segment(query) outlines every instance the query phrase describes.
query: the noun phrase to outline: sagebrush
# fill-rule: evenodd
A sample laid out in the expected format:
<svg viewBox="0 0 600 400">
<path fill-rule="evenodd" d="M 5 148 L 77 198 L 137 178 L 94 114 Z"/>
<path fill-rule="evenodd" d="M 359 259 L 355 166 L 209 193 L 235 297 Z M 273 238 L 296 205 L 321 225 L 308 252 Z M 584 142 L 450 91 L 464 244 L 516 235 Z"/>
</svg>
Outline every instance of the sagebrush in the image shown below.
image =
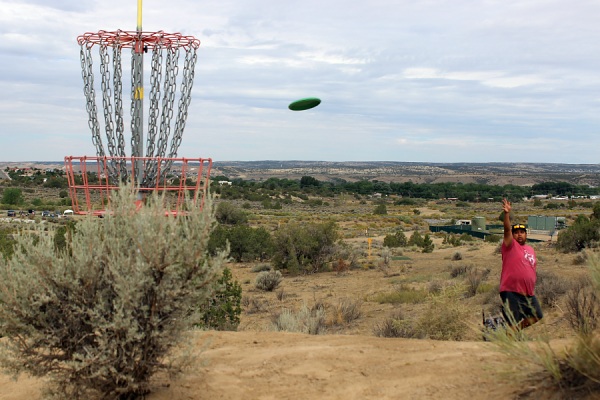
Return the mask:
<svg viewBox="0 0 600 400">
<path fill-rule="evenodd" d="M 136 192 L 130 187 L 122 187 L 112 198 L 108 214 L 102 219 L 89 216 L 78 223 L 66 247 L 56 246 L 52 236 L 44 232 L 17 235 L 14 255 L 8 260 L 0 262 L 0 333 L 6 337 L 1 355 L 2 366 L 16 374 L 26 372 L 31 375 L 48 377 L 53 392 L 62 398 L 100 397 L 114 399 L 130 399 L 142 396 L 150 390 L 149 378 L 160 370 L 174 371 L 177 365 L 169 350 L 180 344 L 186 330 L 199 317 L 193 312 L 212 295 L 215 281 L 221 274 L 224 255 L 208 256 L 206 252 L 208 238 L 214 223 L 211 200 L 207 199 L 203 212 L 189 203 L 186 217 L 166 217 L 162 198 L 150 197 L 141 209 L 136 209 Z"/>
</svg>

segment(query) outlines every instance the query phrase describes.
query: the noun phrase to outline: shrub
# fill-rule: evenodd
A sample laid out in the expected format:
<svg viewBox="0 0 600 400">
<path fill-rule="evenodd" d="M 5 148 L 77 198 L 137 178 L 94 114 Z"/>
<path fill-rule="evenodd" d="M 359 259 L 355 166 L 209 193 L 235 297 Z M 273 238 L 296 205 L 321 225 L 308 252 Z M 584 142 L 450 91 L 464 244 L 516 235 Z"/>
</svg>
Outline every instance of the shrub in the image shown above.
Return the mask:
<svg viewBox="0 0 600 400">
<path fill-rule="evenodd" d="M 473 236 L 467 233 L 462 233 L 459 238 L 460 242 L 473 242 L 474 240 Z"/>
<path fill-rule="evenodd" d="M 241 305 L 242 289 L 238 282 L 233 279 L 231 272 L 228 268 L 224 268 L 221 278 L 216 282 L 215 288 L 215 292 L 201 308 L 202 316 L 202 327 L 209 328 L 221 331 L 230 330 L 235 331 L 240 323 Z"/>
<path fill-rule="evenodd" d="M 2 193 L 2 203 L 9 205 L 18 205 L 23 203 L 24 201 L 22 190 L 18 188 L 5 188 Z"/>
<path fill-rule="evenodd" d="M 410 246 L 414 245 L 419 247 L 423 247 L 423 238 L 420 234 L 419 231 L 414 231 L 409 240 L 408 241 L 408 245 Z"/>
<path fill-rule="evenodd" d="M 426 234 L 423 239 L 422 246 L 422 252 L 425 253 L 429 253 L 433 252 L 435 246 L 429 235 L 430 234 Z"/>
<path fill-rule="evenodd" d="M 269 271 L 273 268 L 268 264 L 258 264 L 253 267 L 252 267 L 251 271 L 256 273 L 265 271 Z"/>
<path fill-rule="evenodd" d="M 233 204 L 229 202 L 220 202 L 216 208 L 215 215 L 216 220 L 221 224 L 232 225 L 244 224 L 248 222 L 248 217 L 246 212 L 240 209 Z"/>
<path fill-rule="evenodd" d="M 259 273 L 256 278 L 255 283 L 255 287 L 260 290 L 267 291 L 272 291 L 278 287 L 282 280 L 282 275 L 280 271 L 274 270 L 272 271 L 264 271 Z"/>
<path fill-rule="evenodd" d="M 12 234 L 12 230 L 5 228 L 0 228 L 0 253 L 4 259 L 9 259 L 12 255 L 14 251 L 14 247 L 15 241 Z"/>
<path fill-rule="evenodd" d="M 438 296 L 433 297 L 427 308 L 417 322 L 417 330 L 420 337 L 436 340 L 461 340 L 465 335 L 468 328 L 465 322 L 467 320 L 468 310 L 460 303 L 458 290 L 454 290 L 446 289 Z"/>
<path fill-rule="evenodd" d="M 316 223 L 300 224 L 294 223 L 286 225 L 277 231 L 274 237 L 274 252 L 272 263 L 277 269 L 286 269 L 292 273 L 314 273 L 322 270 L 326 263 L 334 259 L 336 252 L 335 244 L 339 237 L 337 225 L 331 221 L 324 223 Z"/>
<path fill-rule="evenodd" d="M 334 306 L 332 319 L 331 320 L 333 325 L 340 325 L 347 324 L 359 318 L 362 314 L 361 308 L 363 303 L 361 300 L 353 300 L 348 298 L 344 298 L 339 300 L 336 306 Z"/>
<path fill-rule="evenodd" d="M 453 234 L 446 234 L 443 239 L 442 244 L 449 244 L 455 247 L 462 245 L 461 241 L 461 237 Z"/>
<path fill-rule="evenodd" d="M 387 208 L 385 204 L 378 204 L 375 208 L 373 212 L 373 214 L 378 215 L 387 215 Z"/>
<path fill-rule="evenodd" d="M 3 353 L 3 364 L 15 374 L 26 372 L 34 376 L 48 376 L 60 398 L 94 397 L 126 399 L 142 396 L 149 391 L 149 380 L 158 370 L 175 371 L 177 358 L 166 359 L 171 349 L 180 343 L 184 333 L 193 323 L 194 309 L 211 297 L 215 280 L 219 277 L 224 254 L 208 257 L 205 249 L 214 220 L 209 197 L 202 212 L 189 203 L 186 218 L 166 218 L 162 199 L 152 197 L 143 208 L 136 210 L 136 193 L 130 187 L 123 187 L 113 195 L 112 212 L 102 219 L 90 217 L 79 222 L 71 242 L 72 253 L 64 251 L 56 252 L 52 236 L 40 234 L 37 246 L 31 235 L 19 235 L 12 259 L 0 262 L 0 333 L 7 338 L 8 352 Z"/>
<path fill-rule="evenodd" d="M 566 304 L 567 312 L 567 320 L 573 329 L 580 334 L 591 334 L 597 328 L 600 317 L 600 298 L 598 294 L 593 288 L 590 281 L 583 281 L 575 285 L 567 294 L 567 300 Z"/>
<path fill-rule="evenodd" d="M 472 268 L 472 266 L 463 265 L 459 265 L 452 268 L 450 272 L 450 276 L 451 278 L 455 278 L 466 275 Z"/>
<path fill-rule="evenodd" d="M 286 309 L 285 309 L 280 313 L 273 316 L 272 321 L 273 330 L 280 331 L 295 332 L 316 335 L 325 333 L 325 311 L 323 307 L 314 307 L 310 310 L 305 303 L 297 313 Z"/>
<path fill-rule="evenodd" d="M 53 239 L 54 243 L 55 250 L 59 252 L 64 251 L 69 251 L 71 254 L 70 242 L 71 244 L 73 234 L 76 228 L 76 221 L 70 220 L 65 224 L 60 226 L 55 230 Z"/>
<path fill-rule="evenodd" d="M 555 307 L 560 297 L 568 291 L 570 287 L 569 282 L 553 273 L 540 271 L 537 276 L 536 294 L 543 306 L 551 307 Z"/>
<path fill-rule="evenodd" d="M 424 290 L 419 290 L 408 287 L 405 285 L 401 285 L 398 289 L 392 292 L 386 292 L 378 293 L 370 300 L 377 302 L 381 304 L 414 304 L 424 302 L 427 298 L 427 292 Z"/>
<path fill-rule="evenodd" d="M 408 242 L 404 232 L 400 231 L 398 231 L 393 235 L 386 235 L 384 238 L 383 245 L 387 247 L 393 248 L 398 247 L 403 247 L 407 246 Z"/>
<path fill-rule="evenodd" d="M 486 280 L 491 271 L 490 268 L 480 272 L 477 268 L 470 268 L 467 272 L 466 276 L 467 288 L 466 293 L 466 297 L 472 297 L 476 295 L 480 286 L 482 282 Z"/>
<path fill-rule="evenodd" d="M 493 234 L 489 234 L 491 235 L 487 235 L 484 237 L 484 241 L 488 243 L 498 243 L 502 240 L 502 236 L 501 235 Z"/>
<path fill-rule="evenodd" d="M 557 248 L 564 252 L 575 252 L 587 248 L 593 247 L 600 239 L 600 219 L 595 218 L 589 219 L 582 215 L 578 217 L 573 225 L 562 231 L 557 240 Z"/>
<path fill-rule="evenodd" d="M 264 260 L 271 257 L 273 250 L 273 240 L 269 232 L 263 227 L 253 228 L 247 225 L 222 226 L 218 225 L 214 230 L 211 235 L 208 245 L 209 253 L 216 254 L 229 246 L 229 254 L 236 262 L 248 262 L 256 260 Z"/>
<path fill-rule="evenodd" d="M 573 260 L 573 265 L 582 265 L 586 263 L 587 261 L 587 255 L 585 252 L 581 252 L 577 254 Z"/>
<path fill-rule="evenodd" d="M 418 333 L 411 322 L 407 320 L 406 321 L 402 315 L 398 315 L 387 318 L 374 326 L 373 331 L 374 335 L 378 337 L 391 338 L 414 338 L 418 337 Z"/>
<path fill-rule="evenodd" d="M 251 297 L 243 296 L 241 303 L 245 310 L 246 314 L 253 314 L 262 312 L 267 311 L 269 306 L 267 302 L 261 299 L 255 297 Z"/>
<path fill-rule="evenodd" d="M 452 261 L 459 261 L 463 259 L 462 254 L 459 252 L 455 252 L 452 257 Z"/>
<path fill-rule="evenodd" d="M 434 280 L 429 283 L 428 292 L 428 293 L 433 295 L 437 295 L 441 293 L 444 287 L 443 283 L 442 282 L 437 280 Z"/>
</svg>

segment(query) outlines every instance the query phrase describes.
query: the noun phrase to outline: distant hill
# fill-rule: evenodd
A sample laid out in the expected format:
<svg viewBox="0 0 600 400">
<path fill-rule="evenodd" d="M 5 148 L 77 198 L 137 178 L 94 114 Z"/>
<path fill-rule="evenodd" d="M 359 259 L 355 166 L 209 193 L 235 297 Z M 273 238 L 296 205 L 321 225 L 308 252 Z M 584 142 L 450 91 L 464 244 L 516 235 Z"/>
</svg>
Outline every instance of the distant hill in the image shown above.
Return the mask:
<svg viewBox="0 0 600 400">
<path fill-rule="evenodd" d="M 387 182 L 404 182 L 425 183 L 448 182 L 477 183 L 496 185 L 512 184 L 522 186 L 529 186 L 537 183 L 551 181 L 563 181 L 579 185 L 600 186 L 600 164 L 517 163 L 440 163 L 375 161 L 371 162 L 355 161 L 338 162 L 322 161 L 291 161 L 263 160 L 261 161 L 214 161 L 211 176 L 223 175 L 230 179 L 263 180 L 273 177 L 292 179 L 299 179 L 303 176 L 311 176 L 322 181 L 346 180 L 350 182 L 360 180 L 377 180 Z M 60 161 L 50 162 L 26 161 L 28 162 L 0 162 L 0 169 L 4 170 L 7 166 L 11 167 L 52 168 L 64 168 L 64 163 Z"/>
<path fill-rule="evenodd" d="M 404 182 L 411 181 L 415 183 L 455 182 L 499 185 L 512 184 L 522 186 L 527 186 L 546 181 L 563 181 L 579 185 L 600 186 L 600 164 L 564 164 L 542 163 L 420 163 L 398 162 L 357 162 L 297 161 L 266 161 L 214 161 L 212 176 L 223 175 L 231 179 L 236 178 L 262 180 L 272 177 L 294 179 L 307 175 L 323 181 L 332 181 L 342 179 L 347 181 L 368 180 L 378 180 L 386 182 Z"/>
</svg>

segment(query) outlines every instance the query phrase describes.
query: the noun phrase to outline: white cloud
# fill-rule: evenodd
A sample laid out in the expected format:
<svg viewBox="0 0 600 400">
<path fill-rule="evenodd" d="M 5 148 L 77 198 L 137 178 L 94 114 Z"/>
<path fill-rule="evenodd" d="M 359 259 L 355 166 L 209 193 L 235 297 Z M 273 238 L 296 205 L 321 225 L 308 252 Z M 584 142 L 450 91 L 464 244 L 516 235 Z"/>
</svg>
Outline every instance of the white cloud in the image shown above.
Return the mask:
<svg viewBox="0 0 600 400">
<path fill-rule="evenodd" d="M 600 162 L 596 149 L 600 146 L 600 88 L 597 20 L 600 4 L 590 0 L 519 0 L 514 2 L 447 0 L 410 1 L 406 0 L 338 1 L 273 2 L 264 0 L 232 1 L 145 0 L 142 26 L 147 31 L 181 32 L 201 39 L 192 100 L 180 155 L 207 156 L 220 160 L 279 159 L 439 161 L 507 161 Z M 77 35 L 101 30 L 135 30 L 137 3 L 112 0 L 0 0 L 0 94 L 0 160 L 59 160 L 68 154 L 94 154 L 83 95 Z M 323 103 L 312 111 L 292 112 L 286 109 L 291 100 L 312 96 L 321 97 Z M 128 77 L 131 57 L 125 53 L 122 62 Z M 517 148 L 524 159 L 513 160 Z M 128 81 L 123 97 L 129 103 Z"/>
</svg>

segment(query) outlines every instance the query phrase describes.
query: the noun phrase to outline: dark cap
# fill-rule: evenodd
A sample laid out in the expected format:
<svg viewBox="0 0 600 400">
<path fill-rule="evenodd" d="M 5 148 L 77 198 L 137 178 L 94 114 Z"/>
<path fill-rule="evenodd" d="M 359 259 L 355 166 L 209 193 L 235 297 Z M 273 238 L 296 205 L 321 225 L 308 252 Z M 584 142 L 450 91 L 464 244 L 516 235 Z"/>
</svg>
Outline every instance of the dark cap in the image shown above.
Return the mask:
<svg viewBox="0 0 600 400">
<path fill-rule="evenodd" d="M 526 226 L 523 224 L 514 224 L 512 227 L 512 232 L 514 232 L 518 230 L 522 230 L 526 231 Z"/>
</svg>

